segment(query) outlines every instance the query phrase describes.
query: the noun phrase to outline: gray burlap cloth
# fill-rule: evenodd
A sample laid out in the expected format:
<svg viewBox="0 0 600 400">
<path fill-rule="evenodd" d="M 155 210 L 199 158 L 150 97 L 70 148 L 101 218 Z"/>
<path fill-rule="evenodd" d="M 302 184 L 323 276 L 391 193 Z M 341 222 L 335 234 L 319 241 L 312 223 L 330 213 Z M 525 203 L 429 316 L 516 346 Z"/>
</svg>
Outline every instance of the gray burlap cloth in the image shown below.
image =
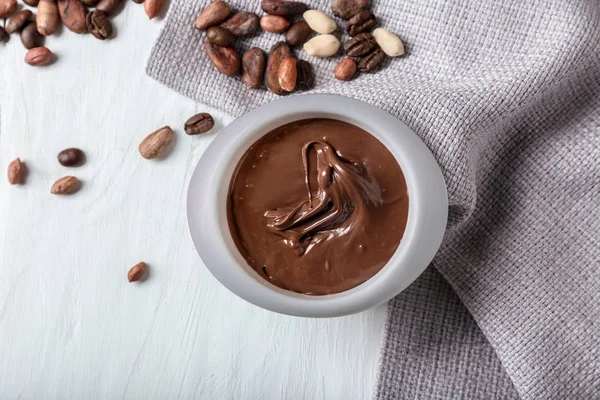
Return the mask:
<svg viewBox="0 0 600 400">
<path fill-rule="evenodd" d="M 300 49 L 295 54 L 314 63 L 318 86 L 313 92 L 338 94 L 360 99 L 389 111 L 412 127 L 431 149 L 442 167 L 448 186 L 450 203 L 450 223 L 444 244 L 427 273 L 391 302 L 375 398 L 538 399 L 600 399 L 600 0 L 562 0 L 374 0 L 372 9 L 381 25 L 398 34 L 406 42 L 407 56 L 389 62 L 377 73 L 363 74 L 349 84 L 335 81 L 332 71 L 340 58 L 313 59 Z M 239 115 L 277 97 L 264 90 L 248 90 L 239 80 L 222 76 L 209 63 L 202 47 L 203 34 L 193 29 L 193 21 L 208 0 L 173 0 L 163 30 L 148 61 L 148 75 L 198 101 Z M 264 34 L 241 43 L 242 48 L 257 45 L 267 51 L 282 35 Z M 238 0 L 229 2 L 238 9 L 259 11 L 259 1 Z M 329 11 L 329 0 L 309 1 L 311 7 Z"/>
</svg>

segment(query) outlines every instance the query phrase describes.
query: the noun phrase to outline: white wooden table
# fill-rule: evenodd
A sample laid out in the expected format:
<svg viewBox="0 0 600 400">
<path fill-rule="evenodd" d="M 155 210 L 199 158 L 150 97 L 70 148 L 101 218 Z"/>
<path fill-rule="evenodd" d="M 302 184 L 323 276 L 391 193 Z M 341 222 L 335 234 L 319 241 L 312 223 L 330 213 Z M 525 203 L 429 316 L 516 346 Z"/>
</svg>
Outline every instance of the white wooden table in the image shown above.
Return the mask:
<svg viewBox="0 0 600 400">
<path fill-rule="evenodd" d="M 142 7 L 131 2 L 113 21 L 117 38 L 104 42 L 64 30 L 45 43 L 59 57 L 55 65 L 36 69 L 23 63 L 25 51 L 15 34 L 7 45 L 0 44 L 0 189 L 0 399 L 369 399 L 374 388 L 385 315 L 384 307 L 355 316 L 330 320 L 301 319 L 268 313 L 237 298 L 218 283 L 203 266 L 188 235 L 185 216 L 186 186 L 193 167 L 215 134 L 190 138 L 182 132 L 183 121 L 196 112 L 209 111 L 217 119 L 216 133 L 232 118 L 188 99 L 151 80 L 144 74 L 145 63 L 163 22 L 147 20 Z M 138 154 L 138 143 L 151 131 L 168 123 L 177 131 L 176 143 L 166 160 L 147 161 Z M 80 192 L 68 198 L 49 194 L 53 180 L 72 173 L 84 182 Z M 55 155 L 65 147 L 81 147 L 87 154 L 87 164 L 75 170 L 60 166 Z M 30 169 L 24 186 L 10 186 L 5 177 L 6 165 L 18 155 Z M 149 279 L 141 284 L 129 284 L 125 276 L 130 267 L 143 259 L 151 268 Z"/>
</svg>

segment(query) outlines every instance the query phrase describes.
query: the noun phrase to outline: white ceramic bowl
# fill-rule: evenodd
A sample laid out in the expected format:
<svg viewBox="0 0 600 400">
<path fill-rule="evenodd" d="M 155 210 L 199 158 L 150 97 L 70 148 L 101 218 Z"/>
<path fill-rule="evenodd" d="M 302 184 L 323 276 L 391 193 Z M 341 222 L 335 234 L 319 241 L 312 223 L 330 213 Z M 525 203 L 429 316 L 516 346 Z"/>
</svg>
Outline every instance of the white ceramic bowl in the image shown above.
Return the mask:
<svg viewBox="0 0 600 400">
<path fill-rule="evenodd" d="M 401 121 L 381 109 L 356 100 L 334 95 L 307 95 L 284 98 L 260 107 L 233 121 L 214 139 L 197 164 L 188 188 L 187 213 L 189 228 L 193 242 L 205 265 L 216 278 L 233 293 L 262 308 L 285 314 L 309 317 L 335 317 L 363 311 L 389 300 L 410 285 L 425 269 L 433 258 L 441 243 L 447 223 L 448 202 L 445 183 L 438 165 L 431 153 L 417 135 Z M 273 129 L 290 122 L 309 118 L 330 118 L 345 121 L 366 130 L 380 140 L 396 158 L 404 173 L 409 194 L 409 212 L 406 230 L 397 251 L 382 270 L 366 282 L 350 290 L 337 294 L 322 296 L 303 295 L 276 287 L 259 276 L 245 261 L 234 244 L 227 221 L 227 200 L 229 187 L 233 172 L 243 154 L 259 138 Z"/>
</svg>

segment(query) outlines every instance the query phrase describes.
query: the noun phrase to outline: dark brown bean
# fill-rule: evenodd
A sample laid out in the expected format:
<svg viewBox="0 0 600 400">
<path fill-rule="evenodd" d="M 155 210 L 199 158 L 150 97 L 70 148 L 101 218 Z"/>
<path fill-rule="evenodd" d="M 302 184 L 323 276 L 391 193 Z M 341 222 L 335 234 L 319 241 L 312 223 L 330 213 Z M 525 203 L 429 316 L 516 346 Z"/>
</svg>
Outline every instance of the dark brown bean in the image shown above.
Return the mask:
<svg viewBox="0 0 600 400">
<path fill-rule="evenodd" d="M 331 7 L 333 14 L 341 19 L 348 20 L 361 11 L 368 8 L 369 4 L 369 0 L 333 0 Z"/>
<path fill-rule="evenodd" d="M 85 161 L 85 153 L 81 150 L 77 148 L 70 148 L 63 150 L 58 154 L 57 158 L 60 164 L 67 167 L 73 167 L 82 165 Z"/>
<path fill-rule="evenodd" d="M 371 32 L 375 28 L 376 24 L 376 20 L 373 14 L 368 10 L 364 10 L 352 17 L 348 22 L 346 26 L 346 30 L 350 36 L 355 36 L 361 33 L 366 32 Z"/>
<path fill-rule="evenodd" d="M 218 71 L 229 76 L 234 76 L 238 74 L 240 66 L 240 58 L 236 51 L 231 48 L 218 46 L 213 44 L 207 40 L 205 40 L 204 45 L 207 55 L 210 60 Z"/>
<path fill-rule="evenodd" d="M 219 26 L 226 29 L 230 31 L 234 36 L 238 37 L 250 35 L 256 32 L 259 26 L 260 21 L 259 16 L 252 12 L 238 12 Z"/>
<path fill-rule="evenodd" d="M 366 33 L 361 33 L 350 39 L 344 44 L 344 50 L 348 56 L 354 57 L 358 57 L 362 56 L 371 52 L 378 47 L 376 42 L 373 36 L 369 33 L 365 32 Z"/>
<path fill-rule="evenodd" d="M 267 57 L 265 52 L 259 48 L 253 48 L 244 53 L 242 60 L 242 81 L 248 88 L 258 88 L 262 85 L 264 78 Z"/>
<path fill-rule="evenodd" d="M 115 13 L 118 9 L 121 4 L 121 0 L 99 0 L 101 1 L 97 4 L 96 9 L 101 11 L 103 12 L 108 16 L 109 16 Z"/>
<path fill-rule="evenodd" d="M 9 20 L 6 26 L 6 31 L 10 34 L 16 33 L 22 29 L 33 14 L 30 10 L 21 10 L 13 15 Z"/>
<path fill-rule="evenodd" d="M 204 133 L 209 131 L 213 128 L 214 124 L 213 118 L 210 114 L 206 113 L 200 113 L 193 116 L 186 121 L 184 125 L 184 129 L 187 135 L 196 135 Z"/>
<path fill-rule="evenodd" d="M 27 5 L 31 7 L 37 7 L 39 3 L 39 0 L 23 0 L 23 2 Z"/>
<path fill-rule="evenodd" d="M 268 58 L 264 80 L 267 87 L 271 92 L 277 95 L 283 95 L 288 93 L 280 87 L 278 77 L 279 69 L 282 62 L 285 59 L 293 55 L 289 46 L 286 42 L 277 42 L 272 48 Z"/>
<path fill-rule="evenodd" d="M 20 34 L 21 41 L 26 49 L 31 49 L 35 47 L 39 47 L 43 45 L 44 41 L 44 36 L 39 33 L 37 29 L 36 21 L 29 21 L 22 30 Z"/>
<path fill-rule="evenodd" d="M 301 90 L 309 90 L 315 87 L 315 79 L 311 64 L 307 61 L 303 60 L 297 60 L 297 80 L 296 89 Z"/>
<path fill-rule="evenodd" d="M 361 58 L 358 64 L 358 69 L 362 72 L 370 72 L 376 69 L 381 63 L 385 58 L 385 53 L 380 49 L 376 49 L 371 53 Z"/>
<path fill-rule="evenodd" d="M 81 0 L 81 1 L 85 6 L 90 7 L 96 7 L 99 2 L 99 0 Z"/>
<path fill-rule="evenodd" d="M 58 0 L 58 8 L 61 19 L 64 25 L 72 32 L 80 34 L 87 33 L 88 31 L 86 23 L 86 16 L 88 12 L 85 6 L 78 0 Z"/>
<path fill-rule="evenodd" d="M 228 47 L 232 43 L 235 38 L 233 34 L 228 30 L 224 28 L 215 26 L 216 27 L 210 27 L 207 31 L 207 39 L 213 44 L 220 46 Z"/>
<path fill-rule="evenodd" d="M 299 46 L 303 44 L 307 41 L 311 34 L 312 30 L 306 21 L 300 21 L 296 23 L 286 32 L 285 39 L 291 46 Z"/>
<path fill-rule="evenodd" d="M 143 4 L 144 2 L 144 0 L 133 0 L 134 3 L 139 4 Z"/>
<path fill-rule="evenodd" d="M 18 4 L 17 5 L 17 0 L 0 0 L 0 18 L 5 18 L 9 16 L 15 12 L 17 8 Z"/>
<path fill-rule="evenodd" d="M 306 4 L 298 1 L 276 0 L 261 0 L 261 8 L 265 13 L 273 15 L 277 15 L 286 17 L 290 17 L 304 13 L 308 8 Z"/>
<path fill-rule="evenodd" d="M 109 38 L 112 34 L 113 30 L 112 25 L 110 21 L 105 13 L 97 9 L 87 14 L 86 21 L 88 31 L 96 38 L 100 40 L 104 40 Z"/>
</svg>

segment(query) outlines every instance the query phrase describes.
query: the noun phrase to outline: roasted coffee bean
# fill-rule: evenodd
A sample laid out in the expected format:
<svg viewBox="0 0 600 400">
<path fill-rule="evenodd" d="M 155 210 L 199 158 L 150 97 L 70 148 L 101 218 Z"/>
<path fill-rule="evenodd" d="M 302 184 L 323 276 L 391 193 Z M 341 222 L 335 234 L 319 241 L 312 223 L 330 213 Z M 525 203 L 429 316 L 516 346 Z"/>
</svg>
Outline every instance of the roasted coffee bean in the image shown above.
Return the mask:
<svg viewBox="0 0 600 400">
<path fill-rule="evenodd" d="M 31 49 L 26 53 L 25 60 L 26 63 L 32 66 L 43 66 L 49 64 L 53 58 L 53 54 L 50 50 L 45 47 L 37 47 Z"/>
<path fill-rule="evenodd" d="M 207 39 L 213 44 L 220 46 L 228 47 L 232 43 L 235 38 L 232 33 L 228 30 L 220 27 L 215 26 L 209 28 L 207 32 Z"/>
<path fill-rule="evenodd" d="M 226 47 L 217 46 L 207 40 L 203 43 L 208 57 L 218 71 L 229 76 L 234 76 L 238 74 L 240 66 L 240 57 L 234 49 Z"/>
<path fill-rule="evenodd" d="M 94 10 L 88 14 L 86 20 L 87 27 L 90 34 L 91 34 L 96 38 L 100 40 L 104 40 L 108 38 L 112 35 L 112 25 L 110 21 L 105 13 L 99 10 Z"/>
<path fill-rule="evenodd" d="M 352 17 L 357 14 L 364 9 L 367 9 L 369 5 L 369 0 L 332 0 L 331 8 L 334 15 L 344 20 L 348 20 Z"/>
<path fill-rule="evenodd" d="M 15 0 L 0 0 L 0 18 L 5 18 L 9 16 L 15 12 L 17 8 L 17 1 Z"/>
<path fill-rule="evenodd" d="M 376 49 L 371 53 L 365 56 L 360 59 L 358 65 L 358 69 L 362 72 L 369 72 L 375 70 L 379 65 L 385 58 L 385 53 L 380 49 Z"/>
<path fill-rule="evenodd" d="M 357 62 L 352 58 L 345 58 L 339 62 L 335 69 L 334 74 L 336 79 L 344 81 L 348 81 L 352 80 L 356 73 L 357 69 Z"/>
<path fill-rule="evenodd" d="M 10 34 L 16 33 L 22 29 L 32 15 L 32 12 L 29 10 L 21 10 L 13 15 L 9 20 L 6 26 L 6 31 Z"/>
<path fill-rule="evenodd" d="M 195 22 L 195 28 L 201 30 L 206 29 L 212 26 L 215 26 L 224 21 L 231 12 L 232 9 L 230 5 L 225 2 L 221 0 L 218 0 L 211 3 L 203 9 L 197 18 Z"/>
<path fill-rule="evenodd" d="M 64 150 L 63 150 L 58 154 L 57 158 L 60 164 L 67 167 L 72 167 L 79 166 L 83 164 L 85 160 L 85 153 L 81 150 L 77 148 L 69 148 Z"/>
<path fill-rule="evenodd" d="M 71 31 L 75 33 L 81 34 L 89 32 L 88 31 L 86 23 L 87 8 L 78 0 L 58 0 L 58 8 L 61 19 L 64 25 Z"/>
<path fill-rule="evenodd" d="M 219 26 L 226 29 L 230 31 L 234 36 L 238 37 L 250 35 L 256 32 L 259 26 L 259 16 L 252 12 L 238 12 Z"/>
<path fill-rule="evenodd" d="M 272 48 L 268 58 L 265 76 L 265 83 L 268 89 L 273 93 L 277 95 L 282 95 L 286 94 L 286 91 L 282 89 L 279 83 L 278 75 L 280 66 L 283 60 L 292 56 L 291 50 L 289 46 L 286 42 L 277 42 Z"/>
<path fill-rule="evenodd" d="M 311 64 L 307 61 L 303 60 L 297 60 L 297 81 L 296 88 L 300 90 L 309 90 L 314 88 L 315 83 L 315 79 Z"/>
<path fill-rule="evenodd" d="M 37 7 L 39 3 L 39 0 L 23 0 L 23 2 L 27 5 L 31 7 Z"/>
<path fill-rule="evenodd" d="M 298 1 L 272 0 L 261 0 L 261 7 L 264 12 L 268 14 L 282 16 L 286 17 L 290 17 L 304 13 L 308 8 L 306 4 Z"/>
<path fill-rule="evenodd" d="M 200 113 L 193 116 L 186 121 L 184 125 L 184 129 L 187 135 L 196 135 L 204 133 L 209 131 L 213 128 L 214 124 L 213 118 L 210 114 L 206 113 Z"/>
<path fill-rule="evenodd" d="M 377 44 L 373 36 L 369 33 L 361 33 L 350 39 L 344 44 L 344 50 L 348 56 L 355 57 L 359 57 L 369 53 L 376 48 L 377 48 Z"/>
<path fill-rule="evenodd" d="M 60 20 L 59 16 L 58 7 L 56 0 L 40 0 L 38 7 L 38 11 L 36 16 L 36 20 L 38 32 L 45 36 L 51 35 L 56 32 L 59 26 Z"/>
<path fill-rule="evenodd" d="M 96 7 L 99 2 L 99 0 L 81 0 L 81 1 L 85 6 L 90 7 Z"/>
<path fill-rule="evenodd" d="M 244 53 L 242 60 L 242 81 L 248 88 L 259 88 L 262 84 L 264 77 L 267 57 L 265 52 L 259 48 L 253 48 Z"/>
<path fill-rule="evenodd" d="M 310 36 L 312 31 L 310 27 L 306 21 L 300 21 L 296 23 L 286 32 L 285 39 L 291 46 L 298 46 L 303 44 L 307 41 Z"/>
<path fill-rule="evenodd" d="M 20 36 L 22 43 L 26 49 L 30 49 L 42 46 L 44 42 L 44 36 L 39 33 L 37 29 L 36 21 L 29 21 L 22 30 Z"/>
<path fill-rule="evenodd" d="M 121 0 L 99 0 L 101 1 L 97 4 L 96 9 L 101 11 L 103 12 L 108 16 L 110 16 L 116 12 L 119 8 L 121 4 Z"/>
<path fill-rule="evenodd" d="M 9 40 L 10 36 L 3 27 L 0 26 L 0 42 L 6 42 Z"/>
<path fill-rule="evenodd" d="M 264 15 L 260 20 L 260 25 L 263 30 L 269 32 L 280 33 L 285 31 L 289 28 L 290 24 L 288 20 L 283 17 L 274 15 Z"/>
<path fill-rule="evenodd" d="M 376 25 L 376 20 L 373 14 L 368 10 L 363 10 L 357 14 L 352 17 L 348 22 L 346 26 L 346 30 L 350 36 L 355 36 L 361 33 L 366 32 L 371 32 Z"/>
</svg>

